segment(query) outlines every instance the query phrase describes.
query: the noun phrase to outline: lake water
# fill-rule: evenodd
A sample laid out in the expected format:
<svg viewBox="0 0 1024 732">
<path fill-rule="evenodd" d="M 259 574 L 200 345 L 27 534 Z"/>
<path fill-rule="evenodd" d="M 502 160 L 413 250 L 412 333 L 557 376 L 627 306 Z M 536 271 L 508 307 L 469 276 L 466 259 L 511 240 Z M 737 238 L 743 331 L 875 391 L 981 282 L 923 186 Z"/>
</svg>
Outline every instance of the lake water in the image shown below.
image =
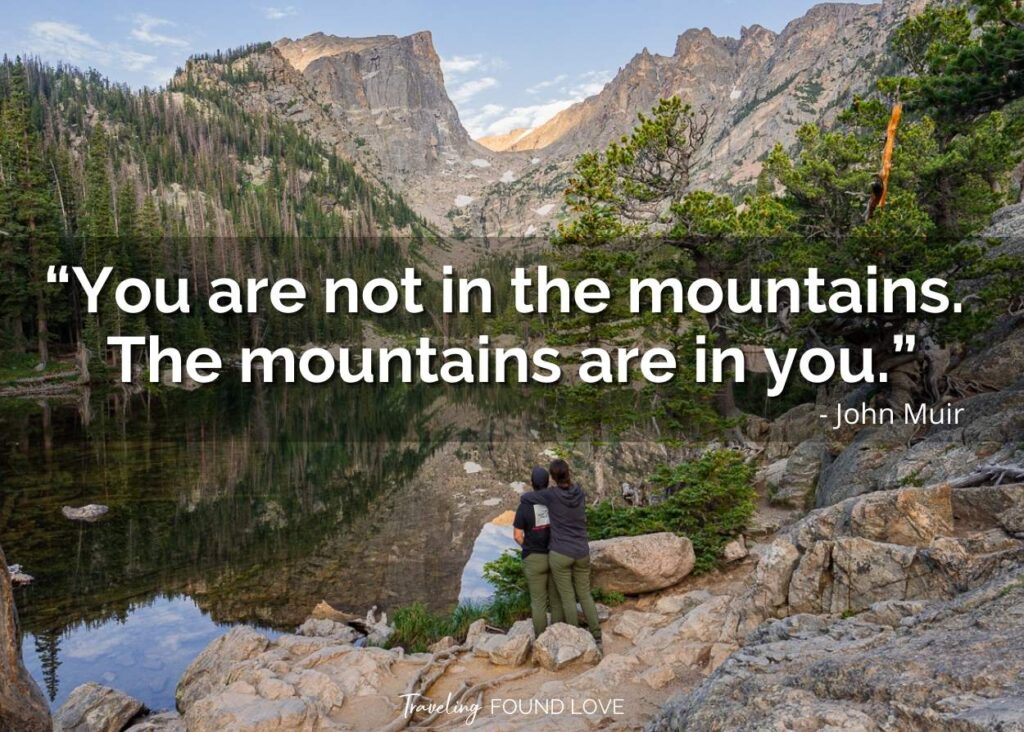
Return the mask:
<svg viewBox="0 0 1024 732">
<path fill-rule="evenodd" d="M 0 540 L 9 562 L 22 564 L 37 581 L 15 592 L 22 623 L 26 663 L 56 707 L 76 685 L 92 680 L 120 688 L 155 708 L 172 708 L 177 678 L 196 654 L 233 624 L 246 623 L 270 630 L 292 630 L 322 598 L 341 609 L 363 613 L 372 605 L 387 609 L 418 600 L 435 609 L 448 609 L 460 599 L 479 599 L 489 592 L 480 575 L 482 563 L 511 545 L 510 527 L 487 523 L 518 501 L 511 482 L 523 479 L 537 450 L 527 395 L 509 390 L 459 390 L 411 385 L 375 387 L 289 385 L 244 387 L 229 383 L 214 388 L 127 397 L 110 395 L 49 404 L 4 401 L 0 406 Z M 62 505 L 107 504 L 111 512 L 95 525 L 70 522 L 61 515 Z M 465 465 L 486 464 L 476 475 Z"/>
</svg>

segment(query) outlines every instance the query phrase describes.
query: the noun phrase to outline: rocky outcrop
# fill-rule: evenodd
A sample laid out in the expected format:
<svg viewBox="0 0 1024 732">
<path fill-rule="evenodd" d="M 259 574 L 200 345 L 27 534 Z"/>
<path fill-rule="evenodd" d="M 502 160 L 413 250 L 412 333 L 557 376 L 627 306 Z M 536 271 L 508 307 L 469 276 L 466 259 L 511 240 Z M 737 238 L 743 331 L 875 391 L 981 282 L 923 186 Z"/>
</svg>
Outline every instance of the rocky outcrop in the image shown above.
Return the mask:
<svg viewBox="0 0 1024 732">
<path fill-rule="evenodd" d="M 605 590 L 630 594 L 648 593 L 678 584 L 692 571 L 696 559 L 690 539 L 666 532 L 630 537 L 619 537 L 591 542 L 592 584 Z"/>
<path fill-rule="evenodd" d="M 989 729 L 1021 718 L 1020 681 L 1024 661 L 1006 662 L 1004 653 L 1024 643 L 1018 608 L 1007 619 L 1003 596 L 1020 592 L 1024 584 L 1024 535 L 1018 531 L 1017 516 L 1024 503 L 1024 484 L 957 488 L 941 484 L 878 492 L 849 499 L 808 515 L 762 550 L 750 589 L 740 596 L 709 601 L 687 614 L 679 625 L 689 625 L 689 637 L 668 634 L 669 625 L 644 639 L 652 648 L 670 648 L 680 661 L 699 668 L 703 653 L 710 661 L 716 644 L 723 649 L 739 647 L 697 691 L 674 698 L 650 729 L 765 729 L 786 720 L 790 727 L 880 729 L 875 720 L 895 720 L 883 729 L 959 728 Z M 938 669 L 955 668 L 959 653 L 970 653 L 977 667 L 964 674 L 944 675 Z M 717 623 L 700 623 L 702 608 L 713 609 Z M 998 669 L 993 677 L 977 680 L 984 665 Z M 1001 620 L 990 628 L 986 621 L 999 616 Z"/>
<path fill-rule="evenodd" d="M 390 670 L 398 657 L 395 653 L 379 648 L 361 648 L 330 638 L 284 635 L 274 641 L 241 625 L 208 646 L 185 671 L 177 690 L 177 705 L 190 732 L 213 732 L 227 729 L 264 730 L 297 729 L 316 729 L 320 719 L 326 719 L 349 698 L 376 693 L 391 674 Z"/>
<path fill-rule="evenodd" d="M 129 723 L 143 711 L 143 703 L 119 691 L 94 683 L 88 683 L 74 689 L 57 713 L 54 722 L 56 732 L 121 732 L 128 727 Z"/>
<path fill-rule="evenodd" d="M 824 467 L 815 494 L 816 506 L 829 506 L 851 497 L 875 491 L 894 489 L 907 484 L 929 485 L 940 482 L 955 482 L 989 465 L 1024 465 L 1024 381 L 1001 391 L 983 393 L 955 402 L 963 411 L 957 424 L 932 426 L 921 433 L 919 425 L 902 423 L 869 427 L 860 430 L 851 443 Z"/>
<path fill-rule="evenodd" d="M 601 654 L 592 635 L 585 629 L 562 623 L 557 623 L 548 627 L 534 642 L 534 658 L 541 667 L 553 671 L 558 671 L 572 664 L 592 664 L 600 660 Z"/>
<path fill-rule="evenodd" d="M 40 690 L 23 665 L 20 634 L 8 567 L 2 548 L 0 548 L 0 728 L 28 732 L 49 732 L 52 726 L 49 708 Z"/>
<path fill-rule="evenodd" d="M 1021 564 L 1014 564 L 983 585 L 952 600 L 913 604 L 876 603 L 858 616 L 847 618 L 797 615 L 772 622 L 748 638 L 748 642 L 694 692 L 677 697 L 665 707 L 648 729 L 652 732 L 675 730 L 851 729 L 862 730 L 1010 730 L 1024 727 L 1024 583 Z"/>
</svg>

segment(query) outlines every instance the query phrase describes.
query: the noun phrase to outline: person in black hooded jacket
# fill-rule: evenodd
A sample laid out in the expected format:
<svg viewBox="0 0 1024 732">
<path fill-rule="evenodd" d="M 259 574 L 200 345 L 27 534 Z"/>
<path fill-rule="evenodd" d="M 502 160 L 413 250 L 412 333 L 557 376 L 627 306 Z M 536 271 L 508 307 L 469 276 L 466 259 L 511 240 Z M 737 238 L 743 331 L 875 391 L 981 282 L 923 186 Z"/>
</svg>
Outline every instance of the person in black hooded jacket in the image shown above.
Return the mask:
<svg viewBox="0 0 1024 732">
<path fill-rule="evenodd" d="M 578 622 L 577 601 L 583 610 L 589 629 L 596 639 L 600 642 L 601 632 L 596 607 L 591 593 L 590 578 L 591 574 L 589 544 L 587 535 L 586 496 L 582 489 L 573 482 L 568 464 L 563 459 L 556 459 L 549 466 L 550 475 L 555 483 L 555 487 L 523 495 L 521 502 L 532 504 L 542 504 L 547 507 L 551 525 L 548 559 L 554 582 L 562 603 L 565 622 L 575 626 Z"/>
<path fill-rule="evenodd" d="M 540 504 L 532 504 L 521 501 L 513 523 L 515 540 L 522 546 L 522 562 L 531 604 L 531 615 L 536 637 L 540 635 L 547 627 L 549 604 L 551 612 L 551 624 L 563 622 L 563 609 L 550 569 L 548 556 L 550 536 L 550 525 L 547 506 Z M 531 483 L 534 491 L 545 490 L 549 484 L 549 471 L 541 467 L 534 467 L 531 476 Z"/>
</svg>

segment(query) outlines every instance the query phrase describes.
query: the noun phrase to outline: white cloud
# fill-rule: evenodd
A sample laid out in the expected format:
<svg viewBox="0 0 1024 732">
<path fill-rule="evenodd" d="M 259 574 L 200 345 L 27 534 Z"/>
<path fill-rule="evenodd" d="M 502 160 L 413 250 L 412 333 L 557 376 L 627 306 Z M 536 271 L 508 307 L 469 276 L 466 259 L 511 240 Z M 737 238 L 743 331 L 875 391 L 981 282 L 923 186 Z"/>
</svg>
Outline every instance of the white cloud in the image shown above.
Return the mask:
<svg viewBox="0 0 1024 732">
<path fill-rule="evenodd" d="M 46 58 L 79 64 L 115 66 L 131 71 L 141 71 L 156 61 L 156 56 L 137 52 L 115 43 L 102 43 L 73 24 L 57 21 L 38 21 L 30 25 L 28 43 L 30 50 Z"/>
<path fill-rule="evenodd" d="M 185 39 L 156 32 L 156 29 L 163 27 L 172 27 L 176 24 L 168 20 L 144 14 L 139 14 L 134 17 L 135 26 L 130 33 L 132 38 L 145 43 L 158 46 L 167 46 L 179 48 L 188 48 L 189 42 Z"/>
<path fill-rule="evenodd" d="M 270 20 L 279 20 L 288 17 L 297 15 L 298 11 L 293 5 L 287 5 L 289 6 L 277 7 L 267 7 L 263 8 L 264 17 Z"/>
<path fill-rule="evenodd" d="M 554 97 L 546 102 L 509 108 L 496 104 L 488 104 L 476 109 L 466 110 L 461 116 L 464 125 L 474 138 L 485 136 L 506 134 L 515 129 L 530 129 L 540 126 L 565 109 L 600 91 L 611 77 L 608 71 L 588 71 L 571 80 L 564 74 L 534 85 L 525 91 L 532 94 L 546 89 Z"/>
<path fill-rule="evenodd" d="M 569 77 L 565 74 L 560 74 L 551 79 L 542 81 L 526 89 L 527 94 L 536 94 L 546 89 L 556 86 L 565 82 Z"/>
<path fill-rule="evenodd" d="M 498 86 L 498 81 L 493 77 L 484 77 L 467 81 L 460 84 L 451 92 L 450 97 L 455 104 L 464 103 L 480 93 L 487 90 Z"/>
<path fill-rule="evenodd" d="M 484 63 L 482 57 L 478 56 L 457 56 L 441 59 L 441 67 L 444 75 L 453 77 L 466 74 L 470 72 L 479 70 Z"/>
</svg>

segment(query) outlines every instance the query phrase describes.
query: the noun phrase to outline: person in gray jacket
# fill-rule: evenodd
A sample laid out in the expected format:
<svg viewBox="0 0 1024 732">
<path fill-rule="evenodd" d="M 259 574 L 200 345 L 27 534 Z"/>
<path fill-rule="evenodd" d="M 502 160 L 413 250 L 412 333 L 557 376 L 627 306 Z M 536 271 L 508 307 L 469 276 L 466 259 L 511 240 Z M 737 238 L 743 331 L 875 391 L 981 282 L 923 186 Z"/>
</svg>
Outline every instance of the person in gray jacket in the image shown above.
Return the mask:
<svg viewBox="0 0 1024 732">
<path fill-rule="evenodd" d="M 547 505 L 551 526 L 548 559 L 552 576 L 562 603 L 565 622 L 575 626 L 578 622 L 577 602 L 581 606 L 590 631 L 599 642 L 602 637 L 596 607 L 591 593 L 590 578 L 591 573 L 589 544 L 587 535 L 586 498 L 584 491 L 572 481 L 569 465 L 563 459 L 556 459 L 549 465 L 549 473 L 556 486 L 524 495 L 520 499 L 525 503 Z"/>
</svg>

